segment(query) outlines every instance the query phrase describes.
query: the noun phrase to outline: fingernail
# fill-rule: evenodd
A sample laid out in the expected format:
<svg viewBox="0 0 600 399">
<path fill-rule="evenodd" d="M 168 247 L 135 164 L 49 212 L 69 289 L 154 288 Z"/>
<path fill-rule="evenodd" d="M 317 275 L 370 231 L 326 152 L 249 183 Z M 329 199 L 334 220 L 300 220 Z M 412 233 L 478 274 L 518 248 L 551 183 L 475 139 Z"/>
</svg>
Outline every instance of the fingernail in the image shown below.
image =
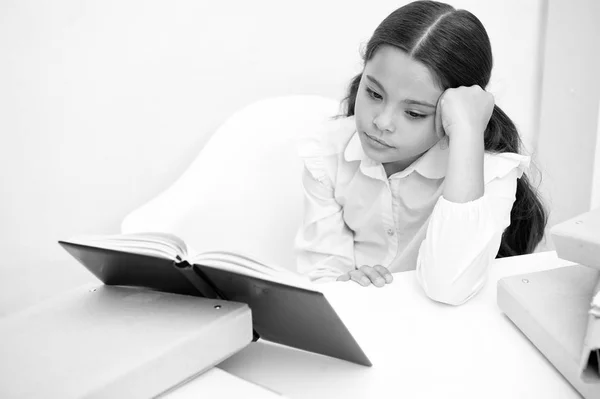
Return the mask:
<svg viewBox="0 0 600 399">
<path fill-rule="evenodd" d="M 383 279 L 379 278 L 378 277 L 375 281 L 376 284 L 379 285 L 384 285 L 385 283 L 385 281 Z"/>
</svg>

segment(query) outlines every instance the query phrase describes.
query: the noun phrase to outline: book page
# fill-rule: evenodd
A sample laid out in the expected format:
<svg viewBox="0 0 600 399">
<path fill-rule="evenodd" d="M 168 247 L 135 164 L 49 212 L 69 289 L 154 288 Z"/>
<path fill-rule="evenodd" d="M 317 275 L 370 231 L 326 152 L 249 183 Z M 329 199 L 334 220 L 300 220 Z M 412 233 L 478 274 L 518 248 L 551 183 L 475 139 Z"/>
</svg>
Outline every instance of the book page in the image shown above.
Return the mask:
<svg viewBox="0 0 600 399">
<path fill-rule="evenodd" d="M 268 265 L 254 259 L 247 255 L 225 251 L 213 251 L 206 252 L 196 255 L 189 260 L 191 263 L 209 266 L 241 274 L 268 280 L 311 290 L 317 291 L 313 285 L 307 277 L 281 267 L 273 265 Z"/>
<path fill-rule="evenodd" d="M 141 233 L 110 235 L 91 235 L 74 237 L 66 241 L 76 244 L 146 255 L 175 260 L 187 258 L 187 248 L 184 242 L 178 237 L 171 234 L 159 232 L 150 232 L 148 233 Z"/>
</svg>

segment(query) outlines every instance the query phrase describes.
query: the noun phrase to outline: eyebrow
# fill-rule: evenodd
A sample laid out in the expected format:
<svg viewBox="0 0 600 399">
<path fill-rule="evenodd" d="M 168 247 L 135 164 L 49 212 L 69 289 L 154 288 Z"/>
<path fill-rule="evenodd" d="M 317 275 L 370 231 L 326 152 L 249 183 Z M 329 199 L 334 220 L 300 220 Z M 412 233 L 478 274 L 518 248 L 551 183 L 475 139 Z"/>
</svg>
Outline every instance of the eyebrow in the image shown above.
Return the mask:
<svg viewBox="0 0 600 399">
<path fill-rule="evenodd" d="M 420 101 L 412 99 L 404 99 L 402 102 L 409 104 L 420 105 L 429 107 L 434 108 L 436 108 L 436 106 L 430 103 L 422 101 Z M 367 79 L 368 79 L 373 83 L 376 85 L 385 93 L 385 90 L 381 84 L 373 77 L 369 75 L 366 75 Z"/>
</svg>

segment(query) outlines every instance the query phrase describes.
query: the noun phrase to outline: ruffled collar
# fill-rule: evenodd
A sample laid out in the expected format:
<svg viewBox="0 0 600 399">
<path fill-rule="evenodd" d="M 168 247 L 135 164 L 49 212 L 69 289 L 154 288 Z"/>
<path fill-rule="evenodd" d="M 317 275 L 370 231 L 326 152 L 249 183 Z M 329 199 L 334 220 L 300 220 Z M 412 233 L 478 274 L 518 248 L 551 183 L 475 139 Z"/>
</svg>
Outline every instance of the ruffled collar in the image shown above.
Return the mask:
<svg viewBox="0 0 600 399">
<path fill-rule="evenodd" d="M 441 142 L 438 142 L 410 165 L 405 169 L 390 176 L 390 178 L 402 178 L 407 176 L 414 172 L 418 173 L 424 177 L 430 179 L 439 179 L 445 177 L 446 173 L 448 157 L 448 148 L 442 149 Z M 361 161 L 360 168 L 363 173 L 368 176 L 379 179 L 388 179 L 382 164 L 369 158 L 364 151 L 357 132 L 355 132 L 349 142 L 344 152 L 344 159 L 348 162 L 357 161 Z"/>
</svg>

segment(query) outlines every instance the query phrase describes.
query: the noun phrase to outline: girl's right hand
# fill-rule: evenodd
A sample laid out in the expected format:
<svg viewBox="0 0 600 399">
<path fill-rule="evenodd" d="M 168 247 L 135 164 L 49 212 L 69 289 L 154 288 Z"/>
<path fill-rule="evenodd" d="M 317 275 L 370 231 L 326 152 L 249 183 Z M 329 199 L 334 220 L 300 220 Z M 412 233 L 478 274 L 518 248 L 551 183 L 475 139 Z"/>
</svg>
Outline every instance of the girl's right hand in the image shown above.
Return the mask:
<svg viewBox="0 0 600 399">
<path fill-rule="evenodd" d="M 393 276 L 388 269 L 380 265 L 372 266 L 362 265 L 359 269 L 353 270 L 345 274 L 338 277 L 336 281 L 349 281 L 351 280 L 363 286 L 368 286 L 372 283 L 377 287 L 382 287 L 386 284 L 390 284 L 393 280 Z"/>
<path fill-rule="evenodd" d="M 455 88 L 446 89 L 438 99 L 435 118 L 435 131 L 440 139 L 445 138 L 447 135 L 451 139 L 454 134 L 464 134 L 472 131 L 472 134 L 483 135 L 493 112 L 495 101 L 494 96 L 477 85 L 468 87 L 462 86 Z"/>
</svg>

